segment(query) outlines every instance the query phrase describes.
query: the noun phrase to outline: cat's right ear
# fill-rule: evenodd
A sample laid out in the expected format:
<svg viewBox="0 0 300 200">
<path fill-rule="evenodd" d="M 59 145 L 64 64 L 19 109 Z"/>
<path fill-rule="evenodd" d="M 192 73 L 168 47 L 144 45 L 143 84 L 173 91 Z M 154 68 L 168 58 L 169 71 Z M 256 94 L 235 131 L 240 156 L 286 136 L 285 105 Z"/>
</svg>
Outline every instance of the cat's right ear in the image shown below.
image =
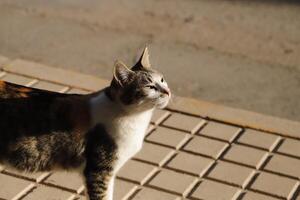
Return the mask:
<svg viewBox="0 0 300 200">
<path fill-rule="evenodd" d="M 151 65 L 149 59 L 149 54 L 148 47 L 146 46 L 143 51 L 142 54 L 137 62 L 131 69 L 134 71 L 143 70 L 151 68 Z"/>
<path fill-rule="evenodd" d="M 114 79 L 118 84 L 119 86 L 123 87 L 128 84 L 132 80 L 135 73 L 133 71 L 126 67 L 126 65 L 119 61 L 118 60 L 115 64 L 114 69 Z"/>
</svg>

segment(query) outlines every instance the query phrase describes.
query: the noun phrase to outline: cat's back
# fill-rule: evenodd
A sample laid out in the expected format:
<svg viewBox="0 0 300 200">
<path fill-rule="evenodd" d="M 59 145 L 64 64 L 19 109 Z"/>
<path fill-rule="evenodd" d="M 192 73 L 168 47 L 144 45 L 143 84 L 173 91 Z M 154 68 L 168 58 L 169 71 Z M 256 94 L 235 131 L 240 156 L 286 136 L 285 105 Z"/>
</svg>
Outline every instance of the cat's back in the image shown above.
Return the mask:
<svg viewBox="0 0 300 200">
<path fill-rule="evenodd" d="M 12 83 L 3 81 L 0 81 L 0 99 L 4 99 L 23 98 L 29 98 L 35 96 L 59 96 L 63 96 L 64 94 L 42 90 L 25 86 Z"/>
<path fill-rule="evenodd" d="M 80 95 L 64 94 L 37 89 L 0 81 L 0 163 L 4 162 L 17 168 L 23 170 L 33 171 L 40 170 L 48 170 L 58 163 L 61 166 L 78 166 L 82 161 L 82 150 L 83 148 L 85 127 L 88 120 L 88 115 L 84 99 L 84 95 Z"/>
<path fill-rule="evenodd" d="M 23 86 L 11 83 L 0 81 L 0 128 L 1 132 L 0 137 L 9 134 L 11 138 L 20 135 L 37 135 L 43 133 L 47 133 L 55 131 L 67 131 L 73 129 L 73 124 L 75 123 L 77 114 L 84 114 L 85 106 L 83 98 L 79 95 L 64 94 L 43 90 Z"/>
</svg>

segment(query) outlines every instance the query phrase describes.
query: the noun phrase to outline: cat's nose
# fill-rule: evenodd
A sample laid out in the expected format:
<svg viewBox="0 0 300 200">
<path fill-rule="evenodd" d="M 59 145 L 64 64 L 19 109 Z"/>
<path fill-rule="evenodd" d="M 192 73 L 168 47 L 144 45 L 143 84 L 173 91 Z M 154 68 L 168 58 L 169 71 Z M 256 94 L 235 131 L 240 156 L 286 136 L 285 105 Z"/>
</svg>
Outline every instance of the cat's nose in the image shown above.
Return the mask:
<svg viewBox="0 0 300 200">
<path fill-rule="evenodd" d="M 170 90 L 167 88 L 161 88 L 161 93 L 166 94 L 169 96 L 170 96 Z"/>
</svg>

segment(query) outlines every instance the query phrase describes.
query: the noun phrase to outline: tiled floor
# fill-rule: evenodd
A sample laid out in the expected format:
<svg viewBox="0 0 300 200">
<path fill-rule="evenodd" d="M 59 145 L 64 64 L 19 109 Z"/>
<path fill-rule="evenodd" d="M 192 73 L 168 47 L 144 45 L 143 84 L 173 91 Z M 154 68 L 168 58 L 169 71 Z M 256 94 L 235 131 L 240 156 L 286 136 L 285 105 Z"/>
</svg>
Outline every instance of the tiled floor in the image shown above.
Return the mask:
<svg viewBox="0 0 300 200">
<path fill-rule="evenodd" d="M 246 199 L 250 200 L 271 199 L 299 199 L 300 161 L 300 125 L 298 134 L 294 134 L 295 129 L 292 135 L 273 132 L 260 131 L 258 126 L 254 129 L 244 124 L 235 124 L 198 115 L 172 108 L 173 109 L 157 110 L 154 115 L 142 150 L 120 170 L 116 183 L 115 199 L 151 200 L 208 199 L 214 200 L 223 199 Z M 31 174 L 20 173 L 8 168 L 2 167 L 0 172 L 0 199 L 59 200 L 85 199 L 83 183 L 80 176 L 73 172 L 55 172 Z M 23 61 L 13 61 L 7 66 L 8 61 L 0 75 L 2 80 L 39 88 L 62 92 L 86 93 L 105 86 L 106 81 L 90 80 L 81 85 L 85 78 L 91 78 L 80 74 L 65 72 L 65 79 L 61 74 L 56 78 L 57 70 L 50 67 L 37 65 L 29 62 L 24 62 L 25 69 L 21 67 Z"/>
</svg>

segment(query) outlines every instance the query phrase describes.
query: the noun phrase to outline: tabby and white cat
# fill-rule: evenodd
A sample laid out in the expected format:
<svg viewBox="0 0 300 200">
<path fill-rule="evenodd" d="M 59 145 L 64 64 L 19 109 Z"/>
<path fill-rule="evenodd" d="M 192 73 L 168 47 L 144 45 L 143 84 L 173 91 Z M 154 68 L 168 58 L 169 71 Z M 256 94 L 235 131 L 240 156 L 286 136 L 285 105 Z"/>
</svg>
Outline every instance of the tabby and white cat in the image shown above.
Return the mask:
<svg viewBox="0 0 300 200">
<path fill-rule="evenodd" d="M 56 169 L 82 169 L 81 173 L 84 175 L 89 200 L 112 200 L 115 175 L 122 166 L 141 149 L 143 140 L 154 108 L 165 108 L 170 98 L 170 90 L 162 75 L 151 68 L 147 49 L 146 47 L 139 61 L 130 69 L 120 62 L 115 63 L 113 79 L 110 86 L 98 92 L 86 95 L 70 94 L 64 94 L 46 91 L 4 82 L 0 82 L 0 163 L 12 166 L 20 170 L 30 172 L 44 171 Z"/>
</svg>

